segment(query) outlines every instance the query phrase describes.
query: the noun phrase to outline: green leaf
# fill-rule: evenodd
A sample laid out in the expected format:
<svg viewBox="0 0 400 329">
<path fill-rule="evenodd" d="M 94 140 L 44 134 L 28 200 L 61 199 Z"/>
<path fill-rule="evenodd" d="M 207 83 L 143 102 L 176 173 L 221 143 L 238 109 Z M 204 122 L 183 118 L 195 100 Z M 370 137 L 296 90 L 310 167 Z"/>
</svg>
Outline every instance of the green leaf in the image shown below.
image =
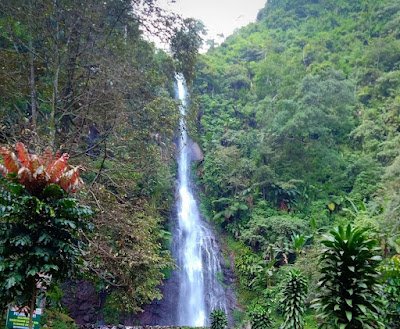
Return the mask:
<svg viewBox="0 0 400 329">
<path fill-rule="evenodd" d="M 27 272 L 27 276 L 34 276 L 38 273 L 38 269 L 37 268 L 33 268 L 31 269 Z"/>
<path fill-rule="evenodd" d="M 47 186 L 46 187 L 43 191 L 43 196 L 46 198 L 60 199 L 66 195 L 65 191 L 57 184 L 51 184 Z"/>
<path fill-rule="evenodd" d="M 357 304 L 357 307 L 365 314 L 367 314 L 367 309 L 365 305 L 361 304 Z"/>
<path fill-rule="evenodd" d="M 9 289 L 13 287 L 13 285 L 14 287 L 16 283 L 16 279 L 13 277 L 11 277 L 6 280 L 6 284 L 5 285 L 6 289 Z"/>
<path fill-rule="evenodd" d="M 245 210 L 243 211 L 248 210 L 248 206 L 244 204 L 241 203 L 239 206 L 240 211 L 241 210 Z"/>
</svg>

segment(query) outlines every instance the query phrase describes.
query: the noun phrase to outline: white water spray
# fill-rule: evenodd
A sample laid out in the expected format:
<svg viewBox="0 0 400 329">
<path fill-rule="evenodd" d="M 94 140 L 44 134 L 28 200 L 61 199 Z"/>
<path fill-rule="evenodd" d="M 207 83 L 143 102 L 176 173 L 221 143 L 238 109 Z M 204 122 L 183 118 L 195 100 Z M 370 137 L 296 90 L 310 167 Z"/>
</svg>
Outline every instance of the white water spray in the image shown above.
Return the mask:
<svg viewBox="0 0 400 329">
<path fill-rule="evenodd" d="M 190 150 L 185 117 L 187 106 L 187 91 L 183 75 L 177 75 L 176 80 L 177 96 L 181 103 L 180 110 L 181 114 L 180 123 L 181 135 L 179 141 L 178 178 L 178 188 L 179 194 L 178 205 L 178 232 L 175 238 L 177 247 L 176 256 L 179 269 L 178 273 L 179 281 L 179 298 L 177 308 L 177 317 L 178 325 L 202 327 L 208 324 L 208 315 L 214 309 L 221 309 L 227 312 L 227 305 L 225 291 L 216 276 L 222 275 L 219 255 L 220 251 L 212 231 L 208 225 L 202 219 L 190 185 Z"/>
</svg>

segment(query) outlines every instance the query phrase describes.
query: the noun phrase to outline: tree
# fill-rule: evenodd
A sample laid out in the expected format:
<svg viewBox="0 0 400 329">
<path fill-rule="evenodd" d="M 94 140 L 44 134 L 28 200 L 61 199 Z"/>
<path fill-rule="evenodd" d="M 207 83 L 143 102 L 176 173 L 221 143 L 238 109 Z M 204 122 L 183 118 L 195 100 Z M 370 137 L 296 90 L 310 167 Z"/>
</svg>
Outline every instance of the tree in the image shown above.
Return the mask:
<svg viewBox="0 0 400 329">
<path fill-rule="evenodd" d="M 45 285 L 44 276 L 57 280 L 71 277 L 76 269 L 80 267 L 85 244 L 80 237 L 80 232 L 88 230 L 88 222 L 85 220 L 93 214 L 89 207 L 81 206 L 75 199 L 68 197 L 68 192 L 75 192 L 81 183 L 79 176 L 79 167 L 72 167 L 68 165 L 68 154 L 54 157 L 49 149 L 41 156 L 28 153 L 22 143 L 16 143 L 18 157 L 9 149 L 1 148 L 0 153 L 3 157 L 4 165 L 0 165 L 0 170 L 3 175 L 0 180 L 0 309 L 11 303 L 21 306 L 29 305 L 30 317 L 30 328 L 32 328 L 32 319 L 39 287 Z"/>
<path fill-rule="evenodd" d="M 283 324 L 281 325 L 281 329 L 302 329 L 304 326 L 303 315 L 305 311 L 305 300 L 307 296 L 307 282 L 304 276 L 300 272 L 295 270 L 291 270 L 288 274 L 283 288 L 282 297 L 281 301 L 283 309 L 285 319 Z"/>
<path fill-rule="evenodd" d="M 167 27 L 172 18 L 155 5 L 157 0 L 113 0 L 102 2 L 91 0 L 86 1 L 68 0 L 14 0 L 5 0 L 0 3 L 0 60 L 11 65 L 3 70 L 6 81 L 11 83 L 13 88 L 3 88 L 5 101 L 12 97 L 11 102 L 0 102 L 0 118 L 9 121 L 12 117 L 9 113 L 11 108 L 18 108 L 15 119 L 5 127 L 8 139 L 22 130 L 35 138 L 27 138 L 26 143 L 31 145 L 38 140 L 50 145 L 68 144 L 71 150 L 69 153 L 73 156 L 79 140 L 84 140 L 87 136 L 87 128 L 95 123 L 100 130 L 109 132 L 119 115 L 125 107 L 130 109 L 134 103 L 140 111 L 144 108 L 143 100 L 153 100 L 157 97 L 148 89 L 154 85 L 155 78 L 150 76 L 155 68 L 154 57 L 155 50 L 153 46 L 143 41 L 139 26 L 149 31 L 156 31 L 159 36 L 163 27 L 167 35 L 172 35 L 172 28 Z M 15 132 L 10 132 L 15 125 Z"/>
<path fill-rule="evenodd" d="M 211 318 L 211 329 L 226 329 L 228 324 L 227 317 L 224 311 L 222 310 L 216 309 L 212 311 L 210 316 Z"/>
<path fill-rule="evenodd" d="M 193 80 L 195 69 L 195 64 L 197 59 L 198 53 L 203 41 L 202 37 L 205 33 L 205 29 L 203 23 L 191 18 L 189 18 L 184 20 L 182 25 L 179 28 L 175 29 L 175 33 L 171 40 L 171 49 L 173 56 L 178 62 L 179 71 L 183 73 L 188 83 L 189 83 Z"/>
<path fill-rule="evenodd" d="M 367 234 L 368 230 L 363 228 L 353 228 L 350 224 L 346 227 L 340 226 L 330 231 L 330 235 L 320 242 L 325 246 L 320 259 L 321 265 L 321 278 L 319 284 L 321 290 L 314 306 L 317 310 L 318 316 L 321 321 L 320 328 L 349 328 L 353 329 L 372 328 L 379 328 L 383 326 L 379 319 L 381 311 L 380 295 L 381 289 L 378 283 L 378 268 L 381 258 L 378 254 L 377 241 L 369 238 Z"/>
<path fill-rule="evenodd" d="M 46 0 L 0 0 L 0 62 L 4 64 L 0 70 L 0 143 L 10 143 L 22 139 L 32 150 L 47 144 L 62 149 L 68 148 L 68 154 L 77 162 L 85 163 L 85 172 L 81 175 L 88 183 L 86 193 L 80 194 L 80 201 L 96 210 L 93 231 L 85 237 L 89 240 L 89 250 L 85 254 L 85 264 L 93 279 L 115 295 L 121 309 L 137 310 L 144 304 L 161 297 L 160 287 L 168 267 L 172 267 L 166 234 L 169 209 L 173 199 L 173 139 L 178 123 L 179 112 L 173 94 L 174 61 L 170 56 L 144 40 L 142 30 L 168 39 L 172 34 L 172 21 L 176 23 L 175 15 L 164 12 L 157 5 L 157 0 L 112 0 L 108 1 Z M 35 115 L 31 103 L 36 105 L 37 125 L 33 125 Z M 36 102 L 32 100 L 30 81 L 35 83 L 33 89 Z M 33 57 L 34 76 L 29 73 Z"/>
</svg>

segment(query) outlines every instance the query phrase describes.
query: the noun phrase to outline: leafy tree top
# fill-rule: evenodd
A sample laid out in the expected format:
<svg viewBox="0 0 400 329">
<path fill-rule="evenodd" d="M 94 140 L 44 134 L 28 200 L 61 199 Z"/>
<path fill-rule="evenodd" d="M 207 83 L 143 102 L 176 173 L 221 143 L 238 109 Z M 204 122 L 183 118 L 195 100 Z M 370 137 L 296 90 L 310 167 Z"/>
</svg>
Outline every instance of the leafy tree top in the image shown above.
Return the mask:
<svg viewBox="0 0 400 329">
<path fill-rule="evenodd" d="M 57 184 L 67 192 L 75 192 L 83 184 L 82 180 L 79 176 L 81 168 L 80 166 L 72 166 L 68 164 L 69 155 L 65 153 L 61 155 L 60 153 L 53 154 L 50 148 L 47 148 L 42 155 L 38 155 L 29 153 L 24 144 L 18 141 L 15 146 L 16 154 L 10 148 L 4 147 L 0 147 L 0 154 L 4 160 L 4 165 L 0 165 L 0 172 L 3 176 L 15 179 L 28 190 L 27 191 L 33 195 L 41 195 L 44 189 L 51 184 Z"/>
</svg>

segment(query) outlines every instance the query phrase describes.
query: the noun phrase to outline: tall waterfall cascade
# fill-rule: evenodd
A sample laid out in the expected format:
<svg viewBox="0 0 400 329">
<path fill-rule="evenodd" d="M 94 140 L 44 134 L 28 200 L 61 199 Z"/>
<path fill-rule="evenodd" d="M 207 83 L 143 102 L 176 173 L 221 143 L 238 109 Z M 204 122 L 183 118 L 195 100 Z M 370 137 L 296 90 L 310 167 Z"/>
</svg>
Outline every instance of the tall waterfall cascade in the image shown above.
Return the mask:
<svg viewBox="0 0 400 329">
<path fill-rule="evenodd" d="M 177 263 L 178 286 L 177 325 L 201 327 L 209 324 L 209 313 L 215 309 L 221 309 L 227 312 L 227 303 L 225 291 L 219 279 L 222 274 L 220 251 L 213 232 L 209 224 L 202 219 L 191 184 L 191 173 L 190 140 L 188 136 L 185 116 L 187 108 L 187 89 L 183 76 L 179 74 L 176 77 L 176 89 L 177 97 L 181 102 L 180 111 L 181 115 L 180 122 L 180 129 L 178 167 L 177 226 L 174 239 L 175 243 L 175 255 Z"/>
</svg>

